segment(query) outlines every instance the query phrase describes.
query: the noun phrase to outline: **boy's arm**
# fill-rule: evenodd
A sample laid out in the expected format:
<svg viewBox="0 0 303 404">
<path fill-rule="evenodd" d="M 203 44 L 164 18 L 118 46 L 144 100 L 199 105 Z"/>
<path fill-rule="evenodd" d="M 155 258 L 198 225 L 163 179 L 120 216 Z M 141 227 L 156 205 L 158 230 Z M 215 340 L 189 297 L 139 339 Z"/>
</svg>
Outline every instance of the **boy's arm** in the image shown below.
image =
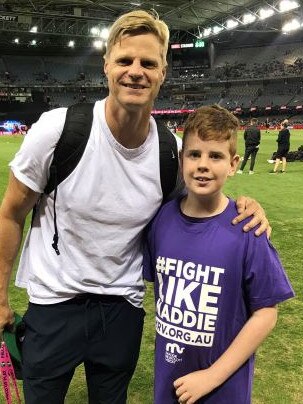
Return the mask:
<svg viewBox="0 0 303 404">
<path fill-rule="evenodd" d="M 276 324 L 277 318 L 277 307 L 268 307 L 255 311 L 228 348 L 209 369 L 201 370 L 186 375 L 178 379 L 173 383 L 176 390 L 176 394 L 180 403 L 193 404 L 200 398 L 204 396 L 226 381 L 230 376 L 242 366 L 257 349 L 263 341 L 269 334 Z"/>
<path fill-rule="evenodd" d="M 251 198 L 243 196 L 239 196 L 236 201 L 237 208 L 239 215 L 233 219 L 232 223 L 236 224 L 240 222 L 248 217 L 253 216 L 252 218 L 243 228 L 244 231 L 247 232 L 254 228 L 255 226 L 259 225 L 255 232 L 255 236 L 259 236 L 265 231 L 269 239 L 271 234 L 272 229 L 266 216 L 264 210 L 260 204 L 255 200 Z"/>
<path fill-rule="evenodd" d="M 39 194 L 31 190 L 15 178 L 11 172 L 7 190 L 0 208 L 0 332 L 4 328 L 6 324 L 11 324 L 13 321 L 13 313 L 9 306 L 8 295 L 8 290 L 10 278 L 14 262 L 17 256 L 21 242 L 25 219 L 30 210 L 32 209 L 38 199 Z"/>
</svg>

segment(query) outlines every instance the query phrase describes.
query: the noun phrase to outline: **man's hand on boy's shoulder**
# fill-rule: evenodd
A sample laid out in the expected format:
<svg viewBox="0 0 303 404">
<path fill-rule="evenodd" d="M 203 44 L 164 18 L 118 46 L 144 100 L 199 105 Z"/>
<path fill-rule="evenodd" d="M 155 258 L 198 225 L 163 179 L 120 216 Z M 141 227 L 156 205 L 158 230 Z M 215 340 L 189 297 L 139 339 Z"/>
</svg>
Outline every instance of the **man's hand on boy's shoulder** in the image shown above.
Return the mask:
<svg viewBox="0 0 303 404">
<path fill-rule="evenodd" d="M 251 220 L 243 226 L 243 231 L 247 232 L 254 228 L 254 227 L 259 225 L 255 232 L 255 235 L 258 236 L 265 232 L 266 232 L 268 238 L 270 238 L 271 233 L 272 229 L 267 218 L 264 210 L 260 204 L 255 200 L 249 197 L 241 196 L 236 199 L 237 208 L 239 215 L 233 219 L 232 223 L 236 224 L 242 221 L 248 217 L 253 216 Z"/>
</svg>

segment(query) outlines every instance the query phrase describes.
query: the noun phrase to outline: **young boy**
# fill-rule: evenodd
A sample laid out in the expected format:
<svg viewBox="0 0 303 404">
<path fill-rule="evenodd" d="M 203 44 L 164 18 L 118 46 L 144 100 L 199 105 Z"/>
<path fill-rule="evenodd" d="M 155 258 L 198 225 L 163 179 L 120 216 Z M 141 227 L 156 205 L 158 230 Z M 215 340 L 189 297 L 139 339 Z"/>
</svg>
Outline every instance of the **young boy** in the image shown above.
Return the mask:
<svg viewBox="0 0 303 404">
<path fill-rule="evenodd" d="M 215 105 L 210 107 L 202 107 L 190 116 L 185 124 L 182 149 L 180 155 L 181 167 L 188 194 L 164 205 L 150 225 L 144 261 L 144 273 L 147 280 L 155 282 L 156 313 L 155 391 L 155 404 L 187 403 L 230 404 L 249 404 L 251 399 L 254 359 L 254 353 L 276 324 L 277 316 L 276 304 L 295 296 L 275 250 L 264 234 L 256 238 L 252 232 L 244 233 L 241 227 L 231 225 L 231 221 L 236 212 L 235 202 L 224 195 L 222 189 L 228 177 L 234 175 L 240 157 L 236 153 L 236 135 L 238 120 L 225 109 Z"/>
</svg>

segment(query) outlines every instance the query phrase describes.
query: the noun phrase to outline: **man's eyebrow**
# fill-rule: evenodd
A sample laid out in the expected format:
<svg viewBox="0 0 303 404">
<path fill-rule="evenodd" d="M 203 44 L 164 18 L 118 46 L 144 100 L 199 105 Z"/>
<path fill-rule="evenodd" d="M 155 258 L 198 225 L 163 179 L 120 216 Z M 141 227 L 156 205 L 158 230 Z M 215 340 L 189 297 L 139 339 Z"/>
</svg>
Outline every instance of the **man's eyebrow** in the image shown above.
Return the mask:
<svg viewBox="0 0 303 404">
<path fill-rule="evenodd" d="M 127 55 L 123 55 L 123 56 L 120 55 L 116 57 L 115 60 L 128 60 L 133 59 L 131 56 Z"/>
<path fill-rule="evenodd" d="M 151 56 L 146 56 L 144 57 L 139 57 L 140 60 L 144 62 L 147 62 L 158 63 L 158 60 L 155 58 Z M 125 54 L 126 55 L 117 55 L 115 59 L 115 60 L 119 60 L 126 59 L 131 60 L 136 58 L 136 56 L 129 55 Z"/>
</svg>

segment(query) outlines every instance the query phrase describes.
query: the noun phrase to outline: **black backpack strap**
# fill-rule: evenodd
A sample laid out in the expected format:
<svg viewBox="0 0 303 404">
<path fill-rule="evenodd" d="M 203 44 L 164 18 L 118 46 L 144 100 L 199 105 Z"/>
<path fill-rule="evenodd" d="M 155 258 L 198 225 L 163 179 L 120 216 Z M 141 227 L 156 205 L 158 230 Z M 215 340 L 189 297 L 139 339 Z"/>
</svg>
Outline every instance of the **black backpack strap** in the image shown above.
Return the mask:
<svg viewBox="0 0 303 404">
<path fill-rule="evenodd" d="M 54 215 L 54 233 L 52 246 L 58 256 L 60 253 L 58 246 L 59 236 L 57 226 L 56 203 L 58 185 L 68 177 L 77 166 L 83 154 L 87 144 L 91 130 L 93 119 L 93 113 L 94 103 L 83 103 L 70 106 L 67 110 L 65 123 L 59 140 L 55 148 L 53 158 L 49 172 L 49 178 L 46 186 L 44 190 L 44 194 L 49 194 L 54 190 L 54 201 L 53 205 Z"/>
<path fill-rule="evenodd" d="M 157 121 L 158 134 L 159 138 L 160 162 L 160 172 L 161 184 L 163 196 L 163 202 L 167 202 L 166 201 L 171 192 L 175 189 L 177 180 L 178 172 L 178 151 L 177 142 L 175 137 L 167 127 L 161 122 Z"/>
<path fill-rule="evenodd" d="M 49 194 L 63 181 L 71 174 L 78 164 L 85 150 L 91 130 L 93 118 L 93 113 L 94 103 L 82 103 L 70 106 L 67 111 L 64 127 L 60 138 L 55 148 L 52 162 L 50 168 L 48 181 L 44 191 L 45 194 Z"/>
</svg>

